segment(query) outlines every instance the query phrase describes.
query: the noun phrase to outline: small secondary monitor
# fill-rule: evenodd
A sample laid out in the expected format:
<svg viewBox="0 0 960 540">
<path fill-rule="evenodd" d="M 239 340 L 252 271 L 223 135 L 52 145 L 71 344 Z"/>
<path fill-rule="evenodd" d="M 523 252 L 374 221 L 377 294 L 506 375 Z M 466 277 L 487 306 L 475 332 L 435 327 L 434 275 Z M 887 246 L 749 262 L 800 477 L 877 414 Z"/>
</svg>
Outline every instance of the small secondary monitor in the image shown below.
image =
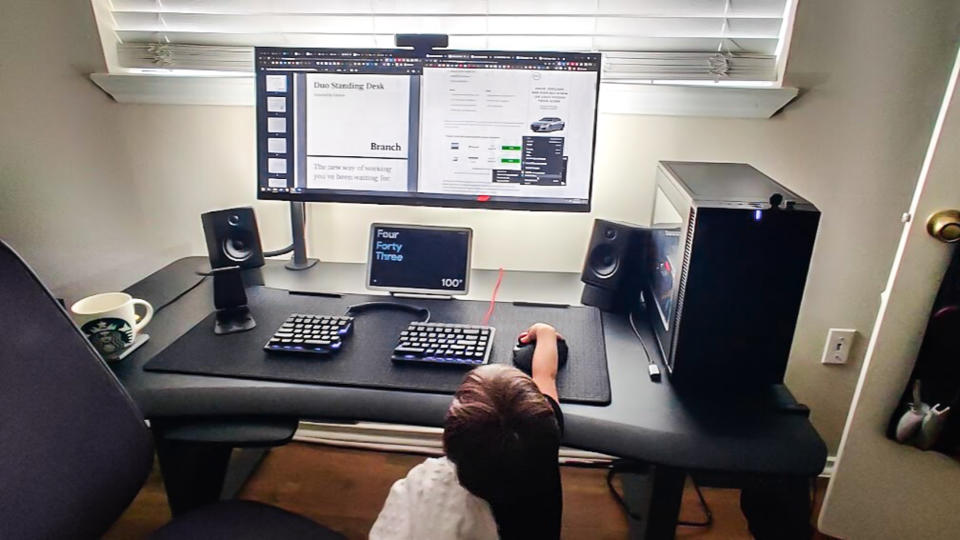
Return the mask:
<svg viewBox="0 0 960 540">
<path fill-rule="evenodd" d="M 367 288 L 409 293 L 460 295 L 468 293 L 472 240 L 472 230 L 468 228 L 381 224 L 371 225 L 370 244 L 367 268 Z"/>
<path fill-rule="evenodd" d="M 313 202 L 344 202 L 587 212 L 590 208 L 600 65 L 599 53 L 436 50 L 420 54 L 408 49 L 256 48 L 255 52 L 259 198 Z"/>
</svg>

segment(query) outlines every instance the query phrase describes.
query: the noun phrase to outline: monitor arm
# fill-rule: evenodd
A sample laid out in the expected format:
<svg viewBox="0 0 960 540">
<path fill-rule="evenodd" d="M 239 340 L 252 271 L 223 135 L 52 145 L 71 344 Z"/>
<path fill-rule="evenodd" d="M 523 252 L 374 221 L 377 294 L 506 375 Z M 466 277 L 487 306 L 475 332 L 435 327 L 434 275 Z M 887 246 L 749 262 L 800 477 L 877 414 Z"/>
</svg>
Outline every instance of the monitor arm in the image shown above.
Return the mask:
<svg viewBox="0 0 960 540">
<path fill-rule="evenodd" d="M 272 257 L 286 254 L 292 252 L 293 254 L 291 260 L 284 266 L 289 270 L 298 271 L 307 269 L 315 265 L 319 259 L 308 259 L 306 251 L 305 228 L 306 216 L 305 203 L 301 201 L 290 201 L 290 207 L 292 240 L 291 244 L 281 249 L 272 251 L 266 251 L 262 254 L 266 257 Z"/>
</svg>

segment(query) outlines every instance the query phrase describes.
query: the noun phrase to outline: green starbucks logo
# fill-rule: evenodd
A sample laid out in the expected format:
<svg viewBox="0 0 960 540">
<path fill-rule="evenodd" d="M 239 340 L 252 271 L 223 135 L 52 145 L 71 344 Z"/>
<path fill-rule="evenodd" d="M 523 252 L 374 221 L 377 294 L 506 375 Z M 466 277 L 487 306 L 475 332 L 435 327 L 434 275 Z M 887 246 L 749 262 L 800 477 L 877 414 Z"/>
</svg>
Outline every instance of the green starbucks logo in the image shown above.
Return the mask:
<svg viewBox="0 0 960 540">
<path fill-rule="evenodd" d="M 97 350 L 105 357 L 116 356 L 133 341 L 133 330 L 125 320 L 116 318 L 104 318 L 91 321 L 82 326 L 82 330 Z"/>
</svg>

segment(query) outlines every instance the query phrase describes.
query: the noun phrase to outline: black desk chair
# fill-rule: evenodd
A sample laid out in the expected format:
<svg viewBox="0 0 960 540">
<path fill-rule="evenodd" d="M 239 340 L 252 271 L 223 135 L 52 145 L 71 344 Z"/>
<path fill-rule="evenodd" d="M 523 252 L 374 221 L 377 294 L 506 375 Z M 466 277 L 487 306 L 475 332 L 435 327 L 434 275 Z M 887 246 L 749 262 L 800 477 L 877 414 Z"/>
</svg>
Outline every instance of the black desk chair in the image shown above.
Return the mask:
<svg viewBox="0 0 960 540">
<path fill-rule="evenodd" d="M 152 465 L 154 448 L 140 412 L 117 379 L 30 268 L 10 247 L 0 240 L 0 538 L 97 538 L 107 531 L 139 491 Z M 154 538 L 343 538 L 337 534 L 303 517 L 274 507 L 250 501 L 229 501 L 205 506 L 178 517 L 155 533 Z"/>
</svg>

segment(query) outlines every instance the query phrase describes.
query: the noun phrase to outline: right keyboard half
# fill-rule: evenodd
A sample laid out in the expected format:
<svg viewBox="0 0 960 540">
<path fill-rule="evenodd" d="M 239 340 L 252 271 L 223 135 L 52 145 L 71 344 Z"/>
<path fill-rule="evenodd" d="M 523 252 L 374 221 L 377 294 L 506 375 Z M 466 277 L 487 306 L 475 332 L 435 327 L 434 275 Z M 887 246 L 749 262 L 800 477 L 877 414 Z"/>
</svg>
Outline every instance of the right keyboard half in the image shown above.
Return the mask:
<svg viewBox="0 0 960 540">
<path fill-rule="evenodd" d="M 493 327 L 459 324 L 412 322 L 401 334 L 391 357 L 394 362 L 414 362 L 473 367 L 488 363 L 495 330 Z"/>
</svg>

